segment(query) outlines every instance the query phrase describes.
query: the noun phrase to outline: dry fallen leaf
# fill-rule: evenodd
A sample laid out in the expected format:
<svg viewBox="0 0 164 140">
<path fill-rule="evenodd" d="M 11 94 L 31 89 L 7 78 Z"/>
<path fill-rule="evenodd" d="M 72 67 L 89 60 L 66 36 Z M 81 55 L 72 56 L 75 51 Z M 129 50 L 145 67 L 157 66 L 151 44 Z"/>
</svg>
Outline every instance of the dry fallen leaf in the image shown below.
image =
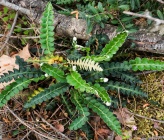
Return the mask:
<svg viewBox="0 0 164 140">
<path fill-rule="evenodd" d="M 121 136 L 117 136 L 116 135 L 115 140 L 122 140 L 122 137 Z"/>
<path fill-rule="evenodd" d="M 15 53 L 12 57 L 16 58 L 15 57 L 15 56 L 19 56 L 25 60 L 26 60 L 31 57 L 30 53 L 29 52 L 29 45 L 28 44 L 23 48 L 24 49 L 18 52 L 20 53 L 16 54 Z"/>
<path fill-rule="evenodd" d="M 121 109 L 120 109 L 114 112 L 114 113 L 117 117 L 119 119 L 120 123 L 131 128 L 136 125 L 136 123 L 134 118 L 129 112 L 128 114 L 128 109 L 127 108 L 123 108 Z"/>
<path fill-rule="evenodd" d="M 28 49 L 29 47 L 29 45 L 27 45 L 22 49 L 24 50 L 22 50 L 17 54 L 16 54 L 11 57 L 10 57 L 6 55 L 2 55 L 0 58 L 0 75 L 3 75 L 3 73 L 8 73 L 8 71 L 12 71 L 15 67 L 17 69 L 20 67 L 16 64 L 15 63 L 15 56 L 19 56 L 25 60 L 27 60 L 30 56 L 31 58 L 31 56 Z M 0 89 L 2 89 L 6 86 L 13 82 L 14 80 L 11 81 L 6 83 L 0 83 Z"/>
<path fill-rule="evenodd" d="M 61 124 L 56 124 L 55 127 L 59 132 L 64 132 L 64 126 Z"/>
<path fill-rule="evenodd" d="M 97 133 L 102 136 L 108 136 L 110 134 L 110 130 L 106 128 L 98 128 L 100 129 L 96 130 L 96 134 Z"/>
</svg>

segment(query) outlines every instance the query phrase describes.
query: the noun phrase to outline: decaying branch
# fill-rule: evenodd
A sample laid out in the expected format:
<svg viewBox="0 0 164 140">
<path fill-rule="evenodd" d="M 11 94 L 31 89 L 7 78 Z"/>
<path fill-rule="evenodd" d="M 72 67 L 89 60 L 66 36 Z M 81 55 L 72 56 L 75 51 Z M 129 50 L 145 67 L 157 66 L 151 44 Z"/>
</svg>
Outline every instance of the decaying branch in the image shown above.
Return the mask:
<svg viewBox="0 0 164 140">
<path fill-rule="evenodd" d="M 160 23 L 164 24 L 164 20 L 162 20 L 155 18 L 151 16 L 150 15 L 148 10 L 145 14 L 139 14 L 127 11 L 124 11 L 123 13 L 128 15 L 132 15 L 133 16 L 146 18 L 154 21 L 160 24 L 162 24 Z"/>
<path fill-rule="evenodd" d="M 98 25 L 95 26 L 91 34 L 86 34 L 87 25 L 85 20 L 81 19 L 78 19 L 63 15 L 56 12 L 55 13 L 55 22 L 54 20 L 55 32 L 56 34 L 62 36 L 73 37 L 75 36 L 80 39 L 87 40 L 88 40 L 92 33 L 93 34 L 98 33 L 102 33 L 108 35 L 109 39 L 113 38 L 116 34 L 117 27 L 108 24 L 107 23 L 103 29 Z M 144 51 L 155 53 L 164 54 L 164 39 L 163 35 L 159 35 L 158 33 L 150 33 L 146 30 L 144 31 L 140 31 L 134 34 L 130 34 L 130 36 L 134 38 L 134 40 L 128 40 L 128 42 L 133 43 L 136 45 L 135 50 Z M 47 4 L 41 0 L 23 0 L 19 1 L 19 6 L 16 5 L 12 3 L 5 0 L 0 0 L 0 4 L 8 7 L 26 15 L 37 24 L 41 23 L 40 22 L 41 13 L 43 12 L 44 6 Z M 33 5 L 32 6 L 32 1 L 35 1 L 41 4 Z"/>
<path fill-rule="evenodd" d="M 164 1 L 160 0 L 156 0 L 162 4 L 164 4 Z"/>
</svg>

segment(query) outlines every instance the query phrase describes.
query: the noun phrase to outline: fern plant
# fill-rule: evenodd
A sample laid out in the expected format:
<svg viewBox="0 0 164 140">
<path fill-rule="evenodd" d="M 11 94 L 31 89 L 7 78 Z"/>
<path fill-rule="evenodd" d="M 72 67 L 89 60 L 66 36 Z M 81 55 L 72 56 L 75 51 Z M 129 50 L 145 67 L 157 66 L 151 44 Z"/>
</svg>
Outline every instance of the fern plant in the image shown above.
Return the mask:
<svg viewBox="0 0 164 140">
<path fill-rule="evenodd" d="M 48 86 L 39 91 L 39 93 L 35 96 L 26 101 L 24 108 L 29 108 L 34 106 L 43 102 L 59 96 L 63 99 L 63 103 L 67 106 L 69 112 L 71 112 L 70 103 L 76 106 L 77 113 L 76 114 L 77 117 L 71 123 L 69 127 L 70 130 L 76 130 L 82 128 L 89 121 L 89 117 L 92 111 L 98 114 L 105 123 L 109 127 L 119 135 L 122 135 L 121 130 L 121 126 L 119 122 L 112 112 L 109 108 L 115 102 L 111 100 L 113 98 L 110 92 L 115 91 L 115 93 L 119 92 L 123 96 L 136 96 L 142 98 L 146 98 L 147 94 L 140 89 L 139 86 L 140 80 L 131 71 L 156 70 L 160 71 L 164 69 L 164 62 L 157 60 L 153 60 L 145 58 L 137 58 L 133 60 L 128 61 L 118 62 L 112 61 L 112 57 L 114 56 L 125 41 L 128 35 L 128 32 L 121 32 L 103 47 L 100 52 L 93 52 L 92 48 L 86 48 L 84 47 L 82 51 L 80 49 L 76 50 L 76 48 L 71 48 L 67 50 L 68 55 L 64 57 L 63 56 L 53 55 L 56 48 L 54 48 L 54 42 L 53 21 L 54 23 L 53 8 L 51 4 L 52 3 L 48 3 L 42 17 L 41 28 L 40 41 L 43 52 L 43 56 L 39 58 L 35 59 L 29 59 L 27 63 L 23 59 L 19 57 L 16 58 L 16 62 L 19 66 L 19 69 L 15 69 L 4 74 L 0 76 L 0 83 L 16 80 L 5 88 L 0 95 L 0 107 L 6 104 L 8 100 L 9 100 L 23 89 L 28 88 L 28 85 L 32 82 L 38 82 L 39 80 L 43 80 L 47 78 L 52 79 L 53 83 L 48 83 Z M 40 64 L 40 68 L 33 68 L 28 64 L 34 62 Z M 71 59 L 73 56 L 80 59 Z M 70 95 L 70 100 L 66 98 Z M 75 56 L 72 52 L 77 54 Z M 73 49 L 76 51 L 71 51 Z M 72 113 L 69 115 L 73 115 Z"/>
</svg>

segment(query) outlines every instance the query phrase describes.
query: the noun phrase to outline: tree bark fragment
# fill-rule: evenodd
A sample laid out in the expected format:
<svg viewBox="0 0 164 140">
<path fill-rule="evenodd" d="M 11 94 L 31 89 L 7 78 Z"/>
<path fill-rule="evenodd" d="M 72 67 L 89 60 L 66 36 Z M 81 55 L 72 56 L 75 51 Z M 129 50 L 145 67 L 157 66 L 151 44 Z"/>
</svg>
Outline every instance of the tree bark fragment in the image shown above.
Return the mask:
<svg viewBox="0 0 164 140">
<path fill-rule="evenodd" d="M 103 29 L 98 25 L 95 26 L 91 34 L 86 34 L 87 24 L 86 26 L 86 21 L 82 19 L 78 19 L 60 14 L 55 11 L 55 19 L 54 24 L 55 28 L 55 32 L 57 35 L 69 37 L 74 37 L 74 36 L 80 39 L 87 40 L 88 40 L 91 35 L 97 33 L 101 33 L 105 34 L 110 38 L 108 39 L 112 39 L 116 34 L 117 27 L 109 24 L 106 24 L 104 29 L 103 27 Z M 158 34 L 158 32 L 156 33 L 150 33 L 146 28 L 145 30 L 139 31 L 136 33 L 130 34 L 130 36 L 135 39 L 128 39 L 127 41 L 129 45 L 129 47 L 131 43 L 135 44 L 134 50 L 141 51 L 151 52 L 153 53 L 164 54 L 164 36 Z M 10 8 L 26 15 L 33 21 L 37 24 L 41 23 L 40 22 L 41 15 L 43 11 L 46 4 L 47 3 L 41 0 L 21 0 L 18 4 L 17 0 L 10 0 L 10 2 L 9 2 L 5 0 L 0 0 L 0 4 L 4 6 L 6 6 Z M 13 2 L 17 3 L 15 4 L 11 3 Z"/>
</svg>

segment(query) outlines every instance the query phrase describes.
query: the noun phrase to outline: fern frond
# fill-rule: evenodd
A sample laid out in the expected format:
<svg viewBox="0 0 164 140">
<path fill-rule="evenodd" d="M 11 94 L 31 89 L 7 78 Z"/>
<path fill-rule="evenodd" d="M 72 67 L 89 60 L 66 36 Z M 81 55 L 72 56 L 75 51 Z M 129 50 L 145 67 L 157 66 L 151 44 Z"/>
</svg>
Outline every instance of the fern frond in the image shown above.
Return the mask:
<svg viewBox="0 0 164 140">
<path fill-rule="evenodd" d="M 142 58 L 142 59 L 138 57 L 137 58 L 133 60 L 129 60 L 131 61 L 129 62 L 131 66 L 133 71 L 134 71 L 141 70 L 139 71 L 148 70 L 155 70 L 159 71 L 164 70 L 164 61 L 150 59 L 146 58 Z"/>
<path fill-rule="evenodd" d="M 79 117 L 74 120 L 70 125 L 70 127 L 69 125 L 70 130 L 76 130 L 82 127 L 88 120 L 88 116 L 90 115 L 89 110 L 88 108 L 83 106 L 81 100 L 80 102 L 80 97 L 78 93 L 79 92 L 77 92 L 74 90 L 72 90 L 71 93 L 71 101 L 75 104 L 77 109 L 79 112 Z"/>
<path fill-rule="evenodd" d="M 127 32 L 123 32 L 121 33 L 120 33 L 115 37 L 107 44 L 105 46 L 102 50 L 102 51 L 99 55 L 95 56 L 91 56 L 91 59 L 97 62 L 104 61 L 110 61 L 114 54 L 116 54 L 116 53 L 121 46 L 122 46 L 126 39 L 128 35 L 128 34 Z"/>
<path fill-rule="evenodd" d="M 121 72 L 116 72 L 118 71 L 114 72 L 111 72 L 111 76 L 114 77 L 122 79 L 120 80 L 127 82 L 125 83 L 138 84 L 143 82 L 138 78 L 138 77 L 131 73 Z"/>
<path fill-rule="evenodd" d="M 24 78 L 22 77 L 26 78 L 30 78 L 34 77 L 32 78 L 39 77 L 43 74 L 41 71 L 34 68 L 30 69 L 31 68 L 20 68 L 22 69 L 17 70 L 19 69 L 13 69 L 13 71 L 8 71 L 8 73 L 4 73 L 3 75 L 0 75 L 0 83 L 8 82 L 14 79 L 15 80 L 19 78 Z"/>
<path fill-rule="evenodd" d="M 111 104 L 111 100 L 105 88 L 100 86 L 97 82 L 93 87 L 97 92 L 97 96 L 99 96 L 104 103 L 108 106 L 112 105 Z"/>
<path fill-rule="evenodd" d="M 1 107 L 5 104 L 6 104 L 8 100 L 9 100 L 15 95 L 25 88 L 29 87 L 28 86 L 32 81 L 37 82 L 40 80 L 42 80 L 46 77 L 43 76 L 38 78 L 25 79 L 27 78 L 18 79 L 14 82 L 7 86 L 6 87 L 0 94 L 0 107 Z"/>
<path fill-rule="evenodd" d="M 117 119 L 109 109 L 105 106 L 93 98 L 91 97 L 86 97 L 88 96 L 84 97 L 85 101 L 85 102 L 88 106 L 90 108 L 101 117 L 101 118 L 107 125 L 107 126 L 111 128 L 111 130 L 115 131 L 116 133 L 120 135 L 122 134 L 121 129 L 121 127 L 119 121 Z"/>
<path fill-rule="evenodd" d="M 123 71 L 127 71 L 131 69 L 131 67 L 128 62 L 129 61 L 126 61 L 122 62 L 114 62 L 108 63 L 106 62 L 102 64 L 104 74 L 107 74 L 107 76 L 109 72 L 116 72 L 117 71 L 118 72 Z"/>
<path fill-rule="evenodd" d="M 73 72 L 70 72 L 69 76 L 68 74 L 66 78 L 68 83 L 73 86 L 74 86 L 74 88 L 81 91 L 82 92 L 87 91 L 85 92 L 90 93 L 97 94 L 97 90 L 96 92 L 87 82 L 86 84 L 86 81 L 82 79 L 81 75 L 77 72 L 75 71 L 71 71 Z"/>
<path fill-rule="evenodd" d="M 117 82 L 109 81 L 106 87 L 109 89 L 107 90 L 111 89 L 109 90 L 114 90 L 118 92 L 118 91 L 123 94 L 128 95 L 134 96 L 147 97 L 147 94 L 140 89 L 139 87 L 131 85 L 126 84 L 123 82 Z"/>
<path fill-rule="evenodd" d="M 92 69 L 95 71 L 103 71 L 103 70 L 99 65 L 99 64 L 94 61 L 90 59 L 82 59 L 84 60 L 80 59 L 76 60 L 71 60 L 67 59 L 68 63 L 73 66 L 76 65 L 74 66 L 79 66 L 81 70 L 82 69 L 92 71 Z"/>
<path fill-rule="evenodd" d="M 44 51 L 44 54 L 49 55 L 51 55 L 55 49 L 54 46 L 54 24 L 53 26 L 54 20 L 54 13 L 52 4 L 49 2 L 46 7 L 45 12 L 44 10 L 43 15 L 41 19 L 41 23 L 40 38 L 41 47 Z"/>
<path fill-rule="evenodd" d="M 31 93 L 28 97 L 28 102 L 35 96 L 40 93 L 40 92 L 44 90 L 43 88 L 39 87 L 39 88 L 33 91 L 33 93 Z M 34 110 L 36 106 L 34 106 L 32 107 Z"/>
<path fill-rule="evenodd" d="M 64 71 L 63 71 L 60 69 L 56 67 L 54 67 L 48 64 L 44 63 L 41 67 L 41 70 L 48 74 L 49 75 L 53 77 L 59 82 L 66 82 L 66 77 L 64 75 Z"/>
<path fill-rule="evenodd" d="M 16 56 L 16 61 L 15 62 L 19 67 L 19 69 L 25 69 L 23 68 L 27 67 L 28 63 L 25 61 L 24 60 L 24 59 L 19 56 Z"/>
<path fill-rule="evenodd" d="M 75 112 L 74 108 L 73 107 L 68 100 L 68 99 L 67 95 L 63 94 L 62 93 L 60 97 L 62 98 L 62 103 L 66 106 L 67 112 L 68 110 L 69 115 L 73 116 Z M 66 96 L 66 97 L 65 98 L 65 96 Z"/>
<path fill-rule="evenodd" d="M 43 103 L 41 102 L 46 101 L 57 96 L 58 96 L 63 93 L 67 91 L 68 89 L 68 84 L 64 83 L 59 83 L 52 85 L 48 88 L 38 94 L 34 97 L 28 102 L 24 105 L 24 108 L 28 108 L 40 103 Z"/>
</svg>

